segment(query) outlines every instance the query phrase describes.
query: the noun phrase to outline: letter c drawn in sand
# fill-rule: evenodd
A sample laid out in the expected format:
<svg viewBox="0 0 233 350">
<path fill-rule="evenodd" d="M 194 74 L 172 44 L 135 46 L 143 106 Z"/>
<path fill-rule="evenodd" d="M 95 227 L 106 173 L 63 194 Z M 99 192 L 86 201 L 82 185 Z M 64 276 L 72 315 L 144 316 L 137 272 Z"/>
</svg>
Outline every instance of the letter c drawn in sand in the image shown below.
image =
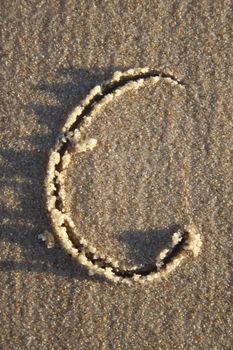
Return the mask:
<svg viewBox="0 0 233 350">
<path fill-rule="evenodd" d="M 157 84 L 162 80 L 173 86 L 184 89 L 184 84 L 171 75 L 147 68 L 131 69 L 125 72 L 115 72 L 112 79 L 100 86 L 93 88 L 80 105 L 73 110 L 62 129 L 62 133 L 58 139 L 56 146 L 51 152 L 49 159 L 46 181 L 47 208 L 50 216 L 55 235 L 63 248 L 76 260 L 87 268 L 90 275 L 98 274 L 104 276 L 112 281 L 130 284 L 135 282 L 144 283 L 148 281 L 160 280 L 165 277 L 179 265 L 188 254 L 189 251 L 194 257 L 198 255 L 202 244 L 200 235 L 193 224 L 181 227 L 181 226 L 173 233 L 169 246 L 160 252 L 151 266 L 137 267 L 130 269 L 122 268 L 115 260 L 110 257 L 102 256 L 98 253 L 96 248 L 90 245 L 85 238 L 77 236 L 73 233 L 75 225 L 65 208 L 64 201 L 66 195 L 64 185 L 66 178 L 66 169 L 68 168 L 72 153 L 92 152 L 97 145 L 97 140 L 93 138 L 83 139 L 82 132 L 90 126 L 94 114 L 98 112 L 106 104 L 112 101 L 115 97 L 120 95 L 129 90 L 137 89 L 144 85 L 145 81 L 149 80 L 151 84 Z"/>
</svg>

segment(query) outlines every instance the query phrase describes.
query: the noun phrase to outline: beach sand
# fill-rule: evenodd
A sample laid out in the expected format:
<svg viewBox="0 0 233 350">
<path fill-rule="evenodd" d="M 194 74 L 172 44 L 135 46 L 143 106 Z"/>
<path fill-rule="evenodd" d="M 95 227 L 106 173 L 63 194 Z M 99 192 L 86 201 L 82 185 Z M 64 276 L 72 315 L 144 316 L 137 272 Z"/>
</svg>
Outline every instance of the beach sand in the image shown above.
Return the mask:
<svg viewBox="0 0 233 350">
<path fill-rule="evenodd" d="M 232 212 L 233 206 L 232 175 L 233 171 L 232 150 L 233 103 L 232 56 L 232 5 L 230 0 L 197 2 L 189 1 L 19 1 L 2 1 L 0 18 L 2 33 L 1 51 L 0 156 L 0 249 L 0 349 L 134 349 L 231 349 L 233 340 L 232 331 Z M 193 222 L 201 236 L 203 247 L 197 257 L 189 256 L 170 274 L 164 279 L 141 285 L 137 283 L 130 285 L 116 284 L 95 275 L 90 277 L 87 270 L 71 258 L 58 243 L 49 249 L 39 236 L 52 231 L 46 205 L 45 180 L 49 155 L 68 116 L 94 86 L 101 84 L 116 71 L 145 66 L 173 76 L 183 84 L 183 88 L 166 83 L 163 79 L 154 87 L 147 83 L 140 90 L 126 92 L 106 106 L 98 115 L 88 131 L 88 136 L 98 141 L 93 151 L 73 157 L 67 172 L 67 204 L 79 232 L 103 254 L 107 254 L 128 267 L 150 263 L 169 240 L 169 226 Z"/>
</svg>

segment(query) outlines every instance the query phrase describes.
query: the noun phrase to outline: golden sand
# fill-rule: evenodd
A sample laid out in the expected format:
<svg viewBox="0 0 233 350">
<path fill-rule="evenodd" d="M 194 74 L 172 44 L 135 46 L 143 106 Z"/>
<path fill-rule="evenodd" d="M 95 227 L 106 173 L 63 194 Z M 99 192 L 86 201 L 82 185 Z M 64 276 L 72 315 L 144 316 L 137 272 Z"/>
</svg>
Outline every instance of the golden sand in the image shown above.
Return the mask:
<svg viewBox="0 0 233 350">
<path fill-rule="evenodd" d="M 231 349 L 233 341 L 232 322 L 232 226 L 232 172 L 232 108 L 233 104 L 232 67 L 232 1 L 130 1 L 43 1 L 0 1 L 1 44 L 0 139 L 0 228 L 1 235 L 0 274 L 0 349 L 138 350 L 205 349 Z M 48 217 L 44 185 L 47 174 L 49 157 L 59 135 L 65 134 L 84 107 L 81 102 L 93 87 L 97 86 L 93 94 L 100 92 L 105 81 L 113 77 L 119 81 L 126 70 L 145 66 L 176 78 L 178 85 L 173 86 L 161 78 L 153 88 L 150 84 L 126 91 L 116 98 L 107 97 L 105 104 L 87 128 L 86 139 L 97 139 L 96 147 L 84 153 L 74 153 L 69 164 L 69 154 L 63 155 L 65 178 L 62 172 L 56 174 L 59 182 L 64 181 L 63 197 L 74 222 L 75 238 L 82 236 L 82 244 L 91 246 L 92 254 L 107 255 L 110 263 L 116 262 L 127 269 L 154 263 L 161 253 L 180 239 L 170 227 L 174 223 L 193 224 L 202 241 L 201 252 L 195 257 L 188 253 L 181 264 L 159 282 L 132 283 L 130 287 L 122 283 L 114 283 L 97 275 L 89 276 L 88 270 L 74 260 L 57 243 L 49 250 L 43 240 L 52 239 L 50 221 Z M 66 134 L 69 139 L 75 138 L 74 149 L 80 135 Z M 50 210 L 54 207 L 55 196 L 51 200 Z M 59 155 L 55 155 L 54 161 L 59 163 Z M 51 182 L 50 195 L 55 190 Z M 72 247 L 67 240 L 67 250 Z M 83 255 L 79 258 L 86 263 Z M 175 262 L 166 266 L 174 267 Z"/>
</svg>

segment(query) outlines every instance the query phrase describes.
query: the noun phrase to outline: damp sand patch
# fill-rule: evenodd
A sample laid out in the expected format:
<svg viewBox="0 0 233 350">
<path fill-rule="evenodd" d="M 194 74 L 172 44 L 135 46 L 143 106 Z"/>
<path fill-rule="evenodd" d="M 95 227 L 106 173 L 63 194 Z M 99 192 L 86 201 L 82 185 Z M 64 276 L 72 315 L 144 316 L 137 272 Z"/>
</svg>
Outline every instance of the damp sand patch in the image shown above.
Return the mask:
<svg viewBox="0 0 233 350">
<path fill-rule="evenodd" d="M 200 234 L 196 228 L 189 203 L 189 161 L 186 150 L 188 146 L 185 141 L 188 121 L 185 109 L 186 97 L 184 84 L 171 75 L 147 69 L 136 69 L 122 73 L 117 71 L 111 80 L 101 86 L 95 87 L 86 98 L 69 116 L 56 145 L 50 156 L 46 182 L 47 204 L 55 234 L 64 249 L 76 260 L 87 267 L 90 274 L 103 275 L 113 281 L 127 283 L 160 280 L 172 271 L 188 256 L 197 256 L 201 246 Z"/>
</svg>

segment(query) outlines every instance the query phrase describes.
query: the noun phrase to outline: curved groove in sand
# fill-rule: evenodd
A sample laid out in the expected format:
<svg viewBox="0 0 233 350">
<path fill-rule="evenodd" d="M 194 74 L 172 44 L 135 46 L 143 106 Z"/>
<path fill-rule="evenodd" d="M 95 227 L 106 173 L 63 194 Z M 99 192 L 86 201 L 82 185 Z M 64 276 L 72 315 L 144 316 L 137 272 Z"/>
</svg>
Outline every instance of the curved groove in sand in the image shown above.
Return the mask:
<svg viewBox="0 0 233 350">
<path fill-rule="evenodd" d="M 55 147 L 50 154 L 46 183 L 47 206 L 52 222 L 55 234 L 63 247 L 72 257 L 88 268 L 90 275 L 96 274 L 103 275 L 110 280 L 129 284 L 135 281 L 142 283 L 153 280 L 159 280 L 175 269 L 182 261 L 189 250 L 195 257 L 199 253 L 201 246 L 201 242 L 200 235 L 193 224 L 179 229 L 173 233 L 170 245 L 159 254 L 153 265 L 128 269 L 119 266 L 118 263 L 109 257 L 100 256 L 94 247 L 90 246 L 85 238 L 79 237 L 78 239 L 74 232 L 75 226 L 68 212 L 66 212 L 64 203 L 66 194 L 64 187 L 66 175 L 66 170 L 70 162 L 71 154 L 91 151 L 97 146 L 97 139 L 84 139 L 82 133 L 91 124 L 92 120 L 102 107 L 111 101 L 115 96 L 119 96 L 128 90 L 137 89 L 149 80 L 153 84 L 157 84 L 161 79 L 174 86 L 180 88 L 184 88 L 183 82 L 177 80 L 174 76 L 146 68 L 140 69 L 131 69 L 125 72 L 115 72 L 112 79 L 101 86 L 96 86 L 83 101 L 69 116 L 62 130 L 62 134 L 59 138 Z"/>
</svg>

